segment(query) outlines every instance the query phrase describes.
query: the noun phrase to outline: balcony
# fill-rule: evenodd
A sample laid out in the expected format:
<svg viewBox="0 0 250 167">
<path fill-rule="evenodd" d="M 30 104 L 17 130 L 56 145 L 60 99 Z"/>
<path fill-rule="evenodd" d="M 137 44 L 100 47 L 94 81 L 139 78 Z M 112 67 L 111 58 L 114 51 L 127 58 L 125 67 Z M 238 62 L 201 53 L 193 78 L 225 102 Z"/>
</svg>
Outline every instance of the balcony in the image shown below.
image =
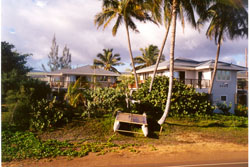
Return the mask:
<svg viewBox="0 0 250 167">
<path fill-rule="evenodd" d="M 195 79 L 181 79 L 177 78 L 178 81 L 184 83 L 184 84 L 192 86 L 193 88 L 197 88 L 202 89 L 209 88 L 210 86 L 210 80 L 206 80 L 202 79 L 203 80 Z"/>
<path fill-rule="evenodd" d="M 204 80 L 194 79 L 183 79 L 185 80 L 176 78 L 174 78 L 178 81 L 190 86 L 194 88 L 205 89 L 210 87 L 210 80 L 206 80 L 202 79 Z M 135 83 L 133 84 L 129 84 L 129 88 L 131 89 L 135 89 L 136 88 Z M 139 83 L 140 85 L 140 83 L 144 83 L 144 80 L 140 80 Z"/>
<path fill-rule="evenodd" d="M 99 81 L 95 83 L 91 82 L 80 82 L 80 87 L 85 87 L 94 88 L 95 86 L 98 87 L 116 87 L 116 83 L 112 83 L 107 81 Z M 68 88 L 70 84 L 74 84 L 76 82 L 74 81 L 53 81 L 49 82 L 50 87 L 56 89 L 66 89 Z"/>
</svg>

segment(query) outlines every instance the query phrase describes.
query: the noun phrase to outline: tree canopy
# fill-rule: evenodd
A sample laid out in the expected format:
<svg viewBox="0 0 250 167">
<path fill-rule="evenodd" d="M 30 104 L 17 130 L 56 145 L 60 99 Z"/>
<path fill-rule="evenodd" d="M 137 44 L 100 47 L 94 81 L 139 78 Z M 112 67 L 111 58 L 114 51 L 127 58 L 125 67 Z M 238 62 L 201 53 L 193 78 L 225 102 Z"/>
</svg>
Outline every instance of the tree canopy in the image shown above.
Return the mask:
<svg viewBox="0 0 250 167">
<path fill-rule="evenodd" d="M 137 66 L 136 65 L 136 70 L 153 65 L 156 63 L 159 52 L 159 50 L 157 46 L 153 45 L 150 45 L 144 49 L 142 48 L 140 48 L 141 54 L 140 56 L 136 56 L 134 59 L 134 61 Z M 165 55 L 161 56 L 161 58 L 160 62 L 165 60 L 165 56 L 163 56 Z"/>
<path fill-rule="evenodd" d="M 54 36 L 52 42 L 51 50 L 48 55 L 49 61 L 47 64 L 49 67 L 51 71 L 55 71 L 61 69 L 67 68 L 70 69 L 71 67 L 71 52 L 70 54 L 69 49 L 65 44 L 65 46 L 63 50 L 62 55 L 60 58 L 58 54 L 59 47 L 56 42 L 56 38 L 54 34 Z M 47 71 L 44 65 L 42 64 L 44 71 Z"/>
<path fill-rule="evenodd" d="M 113 49 L 103 49 L 103 55 L 102 53 L 98 53 L 97 56 L 100 59 L 94 59 L 94 63 L 92 63 L 96 66 L 98 66 L 104 68 L 106 70 L 118 73 L 121 73 L 114 67 L 117 66 L 124 64 L 120 62 L 121 59 L 120 54 L 113 54 Z"/>
<path fill-rule="evenodd" d="M 27 60 L 28 57 L 32 55 L 30 54 L 23 54 L 19 53 L 13 49 L 15 49 L 15 46 L 9 43 L 4 41 L 5 42 L 1 42 L 1 54 L 2 54 L 1 58 L 2 74 L 4 73 L 8 73 L 14 70 L 19 74 L 17 75 L 24 75 L 31 70 L 31 68 L 26 66 Z"/>
<path fill-rule="evenodd" d="M 13 90 L 15 91 L 19 90 L 19 87 L 22 81 L 26 79 L 27 78 L 26 74 L 33 68 L 28 67 L 27 64 L 27 58 L 32 55 L 30 54 L 21 54 L 14 50 L 15 46 L 7 42 L 1 42 L 1 52 L 2 56 L 1 57 L 2 65 L 2 69 L 1 73 L 2 77 L 1 76 L 2 81 L 2 85 L 1 89 L 2 93 L 2 98 L 3 100 L 9 90 Z"/>
</svg>

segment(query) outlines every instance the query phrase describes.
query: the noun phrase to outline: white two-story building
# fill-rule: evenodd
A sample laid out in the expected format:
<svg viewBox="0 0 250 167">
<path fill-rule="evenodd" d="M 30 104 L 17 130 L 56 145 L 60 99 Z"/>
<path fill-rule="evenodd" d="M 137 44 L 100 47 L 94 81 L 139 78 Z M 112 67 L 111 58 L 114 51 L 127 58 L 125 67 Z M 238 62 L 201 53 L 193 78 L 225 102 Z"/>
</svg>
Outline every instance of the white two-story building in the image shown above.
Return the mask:
<svg viewBox="0 0 250 167">
<path fill-rule="evenodd" d="M 181 58 L 177 58 L 174 62 L 174 78 L 175 78 L 186 84 L 192 85 L 198 92 L 203 92 L 207 93 L 210 86 L 210 79 L 211 81 L 214 65 L 214 60 L 199 61 L 188 59 Z M 218 102 L 226 102 L 228 105 L 232 102 L 232 107 L 230 112 L 234 113 L 234 109 L 236 101 L 237 89 L 237 71 L 244 71 L 248 70 L 244 67 L 228 63 L 222 62 L 218 62 L 216 78 L 215 78 L 212 92 L 212 96 L 213 104 L 215 104 Z M 149 77 L 153 75 L 153 71 L 156 65 L 153 65 L 136 71 L 139 76 L 141 81 L 145 80 Z M 165 61 L 160 63 L 157 69 L 157 76 L 169 76 L 169 61 Z"/>
</svg>

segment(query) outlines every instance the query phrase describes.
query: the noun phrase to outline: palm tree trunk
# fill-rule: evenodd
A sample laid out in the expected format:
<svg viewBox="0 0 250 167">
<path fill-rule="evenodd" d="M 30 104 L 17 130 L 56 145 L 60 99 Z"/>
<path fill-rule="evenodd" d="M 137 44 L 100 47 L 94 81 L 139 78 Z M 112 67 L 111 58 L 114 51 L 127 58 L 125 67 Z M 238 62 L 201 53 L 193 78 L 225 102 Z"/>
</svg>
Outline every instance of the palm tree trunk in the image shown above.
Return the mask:
<svg viewBox="0 0 250 167">
<path fill-rule="evenodd" d="M 154 79 L 156 74 L 157 69 L 162 55 L 164 48 L 168 35 L 170 26 L 170 22 L 169 22 L 166 28 L 166 30 L 165 37 L 164 37 L 162 45 L 159 53 L 158 56 L 155 66 L 155 67 L 151 81 L 149 89 L 149 92 L 151 92 L 153 84 Z"/>
<path fill-rule="evenodd" d="M 213 85 L 217 70 L 218 61 L 219 57 L 221 44 L 222 32 L 220 32 L 218 40 L 217 49 L 216 57 L 215 61 L 214 66 L 212 77 L 210 81 L 210 86 L 208 91 L 209 92 L 207 93 L 211 95 L 212 93 Z"/>
<path fill-rule="evenodd" d="M 162 125 L 165 121 L 169 111 L 171 102 L 172 91 L 173 83 L 174 65 L 174 58 L 175 40 L 176 28 L 177 10 L 176 11 L 177 4 L 177 0 L 173 0 L 173 13 L 171 21 L 172 23 L 171 28 L 172 26 L 172 30 L 171 34 L 172 36 L 170 50 L 170 65 L 169 70 L 170 74 L 169 79 L 169 87 L 167 100 L 165 109 L 163 114 L 161 118 L 158 122 L 158 124 Z"/>
<path fill-rule="evenodd" d="M 128 42 L 129 52 L 132 65 L 135 79 L 136 87 L 137 90 L 138 88 L 138 81 L 135 67 L 134 62 L 133 56 L 132 53 L 130 39 L 128 27 L 127 22 L 124 20 L 126 28 Z"/>
</svg>

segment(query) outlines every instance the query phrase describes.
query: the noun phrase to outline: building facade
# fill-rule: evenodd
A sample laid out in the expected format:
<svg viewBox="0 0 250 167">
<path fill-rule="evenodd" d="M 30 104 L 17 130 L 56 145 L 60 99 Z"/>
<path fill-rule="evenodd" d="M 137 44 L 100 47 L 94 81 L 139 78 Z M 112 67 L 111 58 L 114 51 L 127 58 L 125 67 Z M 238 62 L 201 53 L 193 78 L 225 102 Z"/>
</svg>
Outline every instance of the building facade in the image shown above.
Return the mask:
<svg viewBox="0 0 250 167">
<path fill-rule="evenodd" d="M 47 73 L 48 81 L 49 85 L 50 83 L 51 88 L 68 88 L 68 86 L 72 83 L 76 82 L 80 77 L 82 81 L 83 82 L 91 84 L 89 85 L 97 84 L 101 87 L 112 87 L 116 82 L 118 76 L 120 76 L 119 74 L 109 71 L 103 69 L 95 68 L 89 65 L 81 67 L 80 67 L 73 69 L 63 69 Z"/>
<path fill-rule="evenodd" d="M 207 93 L 210 86 L 210 83 L 212 76 L 214 65 L 214 60 L 201 61 L 197 61 L 189 59 L 177 58 L 174 62 L 174 78 L 186 84 L 194 87 L 198 92 L 202 92 Z M 232 106 L 230 112 L 234 113 L 235 104 L 237 103 L 237 72 L 242 71 L 248 70 L 244 67 L 228 63 L 222 62 L 218 62 L 217 71 L 216 77 L 214 81 L 212 93 L 212 101 L 215 106 L 217 102 L 218 103 L 226 103 L 228 106 L 231 102 Z M 137 72 L 141 81 L 142 81 L 152 76 L 155 65 L 148 67 L 138 70 Z M 169 76 L 169 61 L 165 61 L 160 63 L 157 70 L 157 76 Z"/>
</svg>

